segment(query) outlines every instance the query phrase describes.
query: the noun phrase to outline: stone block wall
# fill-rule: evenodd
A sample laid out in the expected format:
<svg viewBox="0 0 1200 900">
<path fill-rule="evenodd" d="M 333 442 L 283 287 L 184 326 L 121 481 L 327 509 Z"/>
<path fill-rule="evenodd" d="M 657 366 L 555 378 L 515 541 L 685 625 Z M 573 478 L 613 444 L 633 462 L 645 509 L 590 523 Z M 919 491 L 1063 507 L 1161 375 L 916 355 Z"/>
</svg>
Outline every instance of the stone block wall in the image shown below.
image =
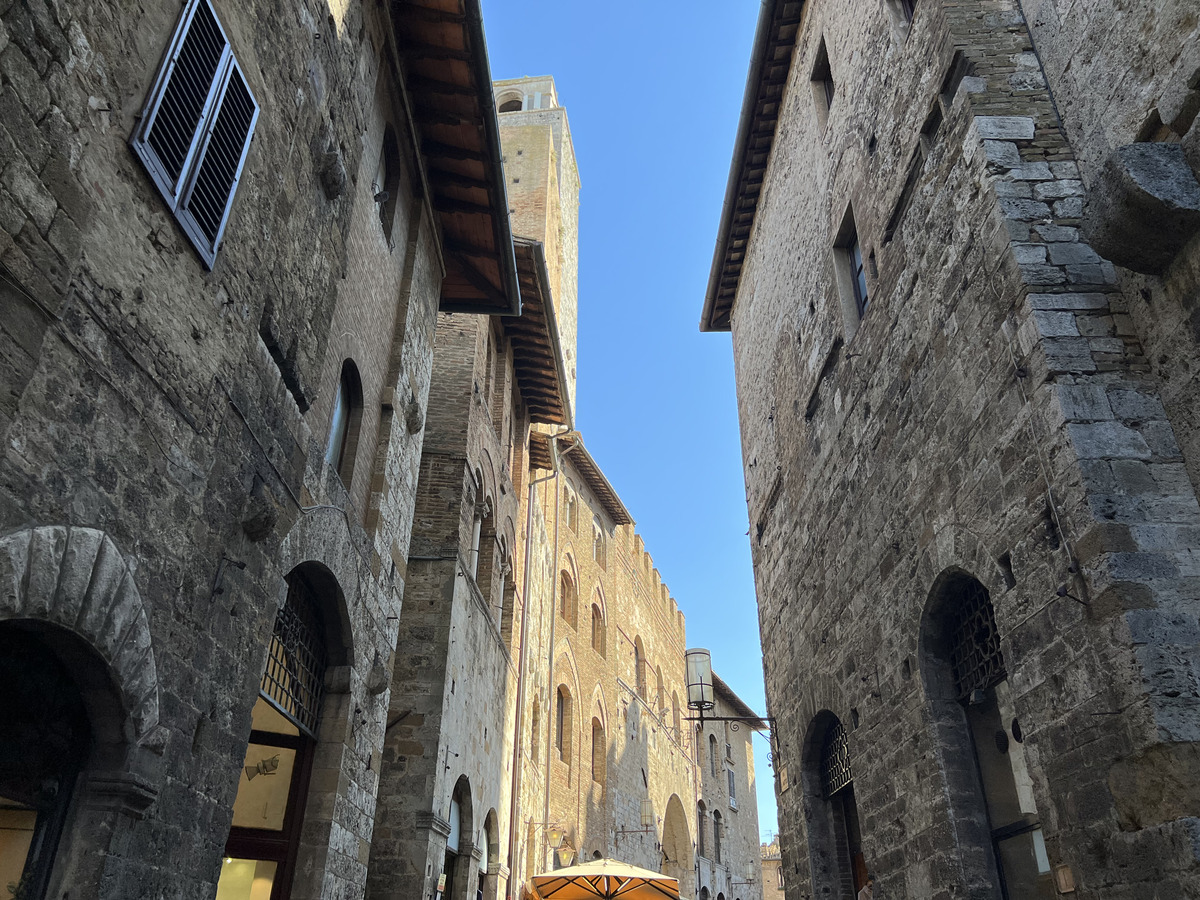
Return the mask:
<svg viewBox="0 0 1200 900">
<path fill-rule="evenodd" d="M 143 600 L 157 674 L 158 726 L 133 755 L 126 793 L 147 798 L 136 815 L 85 813 L 65 836 L 53 888 L 76 896 L 211 896 L 218 876 L 256 696 L 286 573 L 302 562 L 320 562 L 337 580 L 340 660 L 330 677 L 293 897 L 339 896 L 363 889 L 387 707 L 374 669 L 390 664 L 403 586 L 441 268 L 430 230 L 432 220 L 402 175 L 397 247 L 385 246 L 370 189 L 385 121 L 403 131 L 383 62 L 387 23 L 374 9 L 301 4 L 283 11 L 217 1 L 214 6 L 261 111 L 222 247 L 210 272 L 203 267 L 128 144 L 184 6 L 176 2 L 116 6 L 35 2 L 0 3 L 0 356 L 4 361 L 0 387 L 0 534 L 10 537 L 48 526 L 101 530 L 121 553 Z M 364 424 L 353 478 L 346 485 L 323 463 L 331 400 L 344 357 L 355 357 L 364 376 Z M 341 192 L 327 190 L 321 174 L 332 154 L 346 175 Z M 381 414 L 398 394 L 417 412 L 399 423 Z M 8 597 L 20 616 L 20 591 Z"/>
<path fill-rule="evenodd" d="M 1143 896 L 1152 880 L 1120 863 L 1128 845 L 1183 841 L 1193 820 L 1158 801 L 1144 765 L 1192 753 L 1192 553 L 1196 503 L 1175 433 L 1115 270 L 1079 237 L 1085 185 L 1015 3 L 917 4 L 915 19 L 903 27 L 884 8 L 812 4 L 805 14 L 733 316 L 735 361 L 769 703 L 779 720 L 781 843 L 789 897 L 829 883 L 828 861 L 812 843 L 813 811 L 821 801 L 809 743 L 819 715 L 835 714 L 847 730 L 867 864 L 884 896 L 998 896 L 996 879 L 946 785 L 957 758 L 936 723 L 934 690 L 923 676 L 927 606 L 946 573 L 968 572 L 987 585 L 995 609 L 1051 865 L 1068 867 L 1082 896 Z M 861 322 L 846 315 L 834 245 L 850 208 L 860 243 L 870 300 Z M 823 118 L 811 79 L 821 45 L 827 49 L 836 93 Z M 1195 859 L 1175 862 L 1166 879 L 1180 890 L 1194 890 Z"/>
</svg>

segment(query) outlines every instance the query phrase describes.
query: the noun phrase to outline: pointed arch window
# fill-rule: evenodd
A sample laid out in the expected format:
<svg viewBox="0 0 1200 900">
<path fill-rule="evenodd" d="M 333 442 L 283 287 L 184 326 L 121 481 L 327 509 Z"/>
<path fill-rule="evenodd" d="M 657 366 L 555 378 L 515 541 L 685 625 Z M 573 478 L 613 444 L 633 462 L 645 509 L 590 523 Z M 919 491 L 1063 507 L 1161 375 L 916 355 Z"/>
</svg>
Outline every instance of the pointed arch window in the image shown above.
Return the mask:
<svg viewBox="0 0 1200 900">
<path fill-rule="evenodd" d="M 592 735 L 591 758 L 592 780 L 602 786 L 606 783 L 606 777 L 607 749 L 604 728 L 598 717 L 594 717 L 592 721 Z"/>
<path fill-rule="evenodd" d="M 602 612 L 599 604 L 593 604 L 592 608 L 591 625 L 591 641 L 592 647 L 602 658 L 606 656 L 606 634 L 605 625 Z"/>
<path fill-rule="evenodd" d="M 723 820 L 721 814 L 718 810 L 714 810 L 712 815 L 713 819 L 713 861 L 717 863 L 722 863 L 722 840 Z"/>
<path fill-rule="evenodd" d="M 570 765 L 572 761 L 572 699 L 566 685 L 560 685 L 557 692 L 556 701 L 555 736 L 555 747 L 558 759 Z"/>
</svg>

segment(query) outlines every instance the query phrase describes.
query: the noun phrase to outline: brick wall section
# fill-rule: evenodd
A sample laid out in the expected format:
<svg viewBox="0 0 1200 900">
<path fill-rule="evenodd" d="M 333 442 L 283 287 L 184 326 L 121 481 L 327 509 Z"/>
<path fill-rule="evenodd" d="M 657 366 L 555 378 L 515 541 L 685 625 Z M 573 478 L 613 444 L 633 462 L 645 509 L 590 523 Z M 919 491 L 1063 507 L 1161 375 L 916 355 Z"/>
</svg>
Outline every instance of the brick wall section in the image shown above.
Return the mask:
<svg viewBox="0 0 1200 900">
<path fill-rule="evenodd" d="M 432 332 L 441 274 L 426 210 L 407 244 L 390 253 L 369 235 L 373 210 L 362 172 L 373 172 L 381 123 L 394 113 L 377 79 L 384 23 L 355 4 L 332 26 L 317 8 L 262 9 L 216 1 L 216 9 L 262 111 L 222 247 L 213 270 L 206 273 L 127 144 L 182 9 L 180 3 L 148 3 L 117 9 L 56 3 L 0 3 L 0 261 L 3 265 L 0 400 L 0 534 L 45 524 L 101 529 L 128 560 L 146 607 L 159 678 L 160 737 L 144 775 L 155 799 L 143 818 L 100 812 L 64 836 L 53 892 L 82 896 L 212 895 L 219 872 L 255 698 L 286 573 L 301 562 L 318 561 L 333 573 L 344 596 L 335 643 L 353 648 L 330 675 L 293 897 L 344 896 L 363 890 L 388 698 L 367 687 L 392 657 L 420 448 L 420 427 L 400 435 L 375 425 L 383 399 L 401 388 L 422 408 L 428 391 Z M 358 444 L 366 460 L 381 458 L 388 485 L 372 535 L 362 529 L 372 467 L 362 464 L 349 490 L 322 464 L 331 398 L 341 352 L 363 361 L 369 434 Z M 348 175 L 345 193 L 330 201 L 317 183 L 317 162 L 329 146 L 339 149 Z M 402 368 L 384 368 L 396 333 L 406 359 Z M 347 322 L 356 335 L 340 341 Z"/>
<path fill-rule="evenodd" d="M 922 614 L 939 573 L 961 568 L 981 579 L 990 590 L 1021 718 L 1051 862 L 1071 865 L 1083 896 L 1142 896 L 1154 877 L 1128 864 L 1133 846 L 1168 860 L 1156 877 L 1182 891 L 1195 889 L 1196 861 L 1171 849 L 1194 828 L 1185 811 L 1157 799 L 1155 784 L 1193 753 L 1192 615 L 1195 496 L 1115 272 L 1077 239 L 1082 187 L 1074 154 L 1060 130 L 1019 11 L 1010 3 L 920 5 L 911 27 L 901 30 L 879 7 L 811 5 L 800 39 L 732 322 L 739 402 L 770 708 L 779 719 L 780 765 L 789 775 L 780 797 L 781 843 L 789 896 L 821 889 L 826 875 L 810 869 L 804 743 L 817 713 L 832 710 L 848 729 L 867 860 L 885 896 L 994 895 L 967 824 L 948 807 L 944 774 L 954 755 L 929 725 L 929 700 L 920 676 Z M 861 325 L 844 322 L 829 248 L 850 203 L 865 257 L 874 252 L 879 276 L 867 275 L 872 302 Z M 922 128 L 957 48 L 976 66 L 950 99 L 894 239 L 883 239 Z M 819 128 L 809 78 L 823 36 L 838 88 L 826 128 Z"/>
</svg>

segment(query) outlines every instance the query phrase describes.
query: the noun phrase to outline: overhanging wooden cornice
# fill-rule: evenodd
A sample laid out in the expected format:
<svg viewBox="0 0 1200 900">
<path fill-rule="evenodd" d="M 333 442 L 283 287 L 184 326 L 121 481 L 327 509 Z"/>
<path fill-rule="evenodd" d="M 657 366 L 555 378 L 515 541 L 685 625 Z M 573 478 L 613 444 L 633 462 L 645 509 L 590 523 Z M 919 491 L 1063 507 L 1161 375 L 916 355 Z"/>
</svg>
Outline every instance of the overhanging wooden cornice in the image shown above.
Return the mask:
<svg viewBox="0 0 1200 900">
<path fill-rule="evenodd" d="M 715 692 L 721 696 L 723 700 L 731 706 L 738 716 L 745 717 L 747 726 L 756 731 L 764 731 L 768 730 L 767 722 L 756 713 L 714 672 L 713 677 L 713 687 Z"/>
<path fill-rule="evenodd" d="M 728 331 L 743 264 L 789 75 L 804 4 L 803 0 L 764 0 L 758 22 L 730 172 L 700 325 L 701 331 Z"/>
<path fill-rule="evenodd" d="M 521 301 L 503 170 L 499 132 L 479 0 L 391 0 L 390 11 L 414 120 L 420 132 L 420 146 L 444 246 L 470 246 L 485 251 L 470 257 L 449 252 L 445 256 L 446 269 L 439 308 L 446 312 L 500 315 L 520 315 Z"/>
<path fill-rule="evenodd" d="M 537 423 L 572 426 L 572 413 L 565 375 L 565 363 L 563 359 L 542 243 L 528 238 L 514 238 L 514 244 L 522 302 L 521 316 L 502 318 L 506 336 L 511 342 L 517 384 L 533 421 Z"/>
<path fill-rule="evenodd" d="M 558 437 L 558 454 L 560 462 L 569 464 L 593 493 L 615 525 L 633 525 L 634 520 L 612 486 L 584 446 L 582 436 L 573 431 Z M 539 432 L 532 432 L 530 436 L 529 461 L 531 469 L 553 469 L 553 461 L 550 445 L 551 436 Z"/>
</svg>

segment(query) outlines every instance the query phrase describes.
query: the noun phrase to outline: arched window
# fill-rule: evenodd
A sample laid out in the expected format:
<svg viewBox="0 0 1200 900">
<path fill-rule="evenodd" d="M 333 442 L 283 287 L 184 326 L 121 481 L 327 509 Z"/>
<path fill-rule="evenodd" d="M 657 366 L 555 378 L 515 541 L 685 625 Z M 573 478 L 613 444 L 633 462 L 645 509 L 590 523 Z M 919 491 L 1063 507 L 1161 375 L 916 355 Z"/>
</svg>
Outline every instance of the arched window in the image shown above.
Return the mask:
<svg viewBox="0 0 1200 900">
<path fill-rule="evenodd" d="M 736 808 L 736 780 L 735 769 L 730 765 L 727 769 L 729 793 L 729 797 L 732 805 Z"/>
<path fill-rule="evenodd" d="M 464 776 L 459 778 L 450 801 L 448 815 L 450 830 L 447 840 L 442 873 L 447 877 L 442 897 L 446 900 L 466 900 L 470 873 L 471 855 L 463 852 L 462 839 L 465 834 L 467 841 L 471 841 L 474 831 L 472 821 L 472 803 L 469 781 Z"/>
<path fill-rule="evenodd" d="M 723 823 L 721 814 L 719 810 L 714 810 L 712 815 L 713 819 L 713 861 L 720 864 L 722 860 L 722 831 Z"/>
<path fill-rule="evenodd" d="M 647 683 L 646 661 L 644 647 L 640 636 L 636 636 L 634 644 L 635 666 L 635 677 L 637 692 L 642 699 L 646 701 L 648 692 Z"/>
<path fill-rule="evenodd" d="M 523 107 L 523 95 L 514 91 L 508 91 L 501 94 L 497 100 L 498 112 L 502 113 L 520 111 Z"/>
<path fill-rule="evenodd" d="M 324 591 L 318 571 L 301 566 L 288 575 L 288 596 L 276 619 L 258 699 L 252 711 L 252 728 L 240 777 L 217 895 L 232 898 L 265 896 L 273 890 L 286 897 L 295 867 L 312 758 L 315 747 L 324 688 L 327 651 L 322 604 Z"/>
<path fill-rule="evenodd" d="M 604 531 L 599 518 L 595 516 L 593 524 L 593 559 L 602 569 L 606 568 L 606 551 Z"/>
<path fill-rule="evenodd" d="M 593 604 L 591 622 L 592 626 L 591 635 L 591 640 L 592 648 L 602 657 L 606 657 L 606 640 L 605 625 L 602 612 L 600 608 L 599 604 Z"/>
<path fill-rule="evenodd" d="M 484 900 L 497 900 L 499 889 L 499 871 L 500 857 L 498 820 L 496 811 L 492 808 L 485 818 L 482 840 L 484 847 L 480 859 L 479 888 Z"/>
<path fill-rule="evenodd" d="M 703 801 L 699 801 L 697 808 L 697 856 L 707 858 L 706 845 L 706 807 Z"/>
<path fill-rule="evenodd" d="M 812 813 L 808 831 L 813 864 L 813 893 L 826 892 L 837 896 L 850 887 L 849 896 L 855 896 L 866 884 L 867 870 L 863 851 L 847 735 L 838 718 L 828 711 L 821 713 L 813 720 L 805 746 L 803 772 L 805 793 L 809 797 Z"/>
<path fill-rule="evenodd" d="M 572 761 L 571 743 L 572 731 L 572 700 L 566 685 L 560 685 L 557 691 L 556 702 L 555 737 L 555 746 L 558 758 L 569 765 Z"/>
<path fill-rule="evenodd" d="M 664 714 L 666 709 L 666 701 L 664 681 L 661 665 L 656 668 L 656 692 L 655 711 L 661 718 Z"/>
<path fill-rule="evenodd" d="M 718 774 L 719 758 L 718 741 L 715 735 L 709 734 L 709 754 L 710 774 L 715 778 Z"/>
<path fill-rule="evenodd" d="M 563 492 L 563 517 L 569 528 L 573 531 L 578 531 L 578 503 L 576 495 L 572 489 L 568 486 L 564 485 Z"/>
<path fill-rule="evenodd" d="M 351 360 L 347 359 L 343 363 L 335 396 L 325 457 L 326 461 L 337 473 L 348 488 L 352 479 L 362 414 L 363 398 L 361 382 L 357 368 Z"/>
<path fill-rule="evenodd" d="M 575 583 L 568 572 L 564 568 L 560 575 L 560 598 L 559 607 L 561 616 L 572 629 L 577 628 L 577 611 L 578 601 Z"/>
<path fill-rule="evenodd" d="M 400 185 L 400 161 L 397 138 L 394 131 L 389 124 L 385 129 L 377 171 L 372 187 L 377 210 L 384 235 L 390 245 Z"/>
<path fill-rule="evenodd" d="M 604 729 L 598 717 L 594 717 L 592 721 L 592 741 L 591 758 L 592 780 L 601 785 L 605 785 L 607 750 Z"/>
<path fill-rule="evenodd" d="M 966 839 L 985 847 L 986 870 L 979 877 L 998 882 L 1004 898 L 1054 897 L 1055 891 L 1023 744 L 1024 738 L 1002 651 L 993 605 L 984 585 L 963 571 L 944 573 L 933 590 L 922 632 L 924 673 L 941 751 L 945 758 L 942 770 L 950 783 L 948 795 L 956 800 L 955 814 L 977 824 L 978 834 L 967 832 Z M 978 826 L 986 822 L 991 833 Z"/>
<path fill-rule="evenodd" d="M 46 894 L 56 852 L 77 779 L 85 765 L 93 739 L 83 698 L 70 672 L 36 632 L 6 624 L 0 627 L 0 677 L 5 688 L 0 696 L 0 846 L 0 885 L 7 886 L 6 892 L 17 898 L 42 898 Z"/>
<path fill-rule="evenodd" d="M 535 698 L 531 718 L 531 731 L 530 740 L 531 756 L 535 761 L 539 759 L 540 741 L 540 699 Z"/>
</svg>

